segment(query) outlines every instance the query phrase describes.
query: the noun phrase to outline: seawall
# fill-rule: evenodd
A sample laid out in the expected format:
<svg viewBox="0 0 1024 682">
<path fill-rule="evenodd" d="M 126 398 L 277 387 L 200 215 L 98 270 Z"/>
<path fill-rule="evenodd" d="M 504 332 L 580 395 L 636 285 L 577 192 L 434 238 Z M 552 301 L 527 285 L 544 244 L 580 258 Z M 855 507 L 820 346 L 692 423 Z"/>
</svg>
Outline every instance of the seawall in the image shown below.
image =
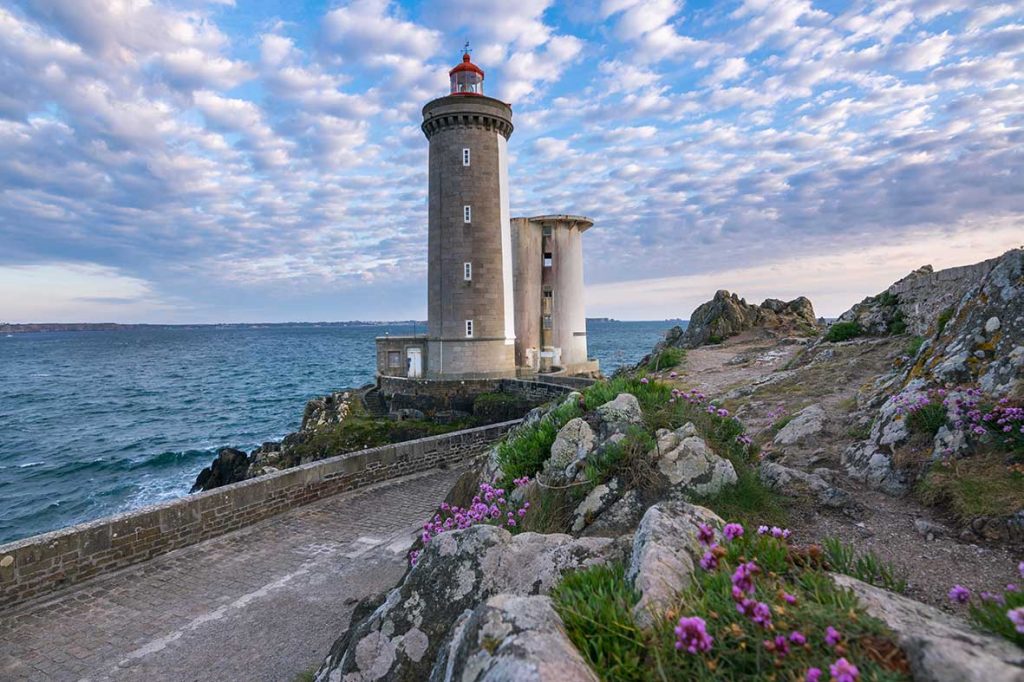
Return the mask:
<svg viewBox="0 0 1024 682">
<path fill-rule="evenodd" d="M 373 483 L 432 468 L 454 464 L 482 452 L 521 420 L 516 420 L 340 455 L 119 515 L 112 516 L 0 545 L 0 608 L 8 608 L 19 603 L 174 550 L 207 540 L 316 500 Z"/>
</svg>

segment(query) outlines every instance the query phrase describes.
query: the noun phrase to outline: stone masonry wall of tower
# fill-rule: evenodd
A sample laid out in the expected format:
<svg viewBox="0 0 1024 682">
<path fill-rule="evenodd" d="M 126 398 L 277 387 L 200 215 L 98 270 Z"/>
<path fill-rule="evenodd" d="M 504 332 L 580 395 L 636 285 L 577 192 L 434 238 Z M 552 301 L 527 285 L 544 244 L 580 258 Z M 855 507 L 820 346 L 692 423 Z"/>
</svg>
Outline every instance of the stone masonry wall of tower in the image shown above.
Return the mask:
<svg viewBox="0 0 1024 682">
<path fill-rule="evenodd" d="M 423 130 L 429 140 L 428 277 L 428 300 L 427 377 L 443 378 L 515 376 L 511 257 L 511 235 L 508 212 L 506 140 L 512 133 L 511 108 L 503 102 L 484 96 L 447 96 L 425 105 Z M 466 338 L 466 320 L 472 320 L 472 338 Z M 469 166 L 464 164 L 463 149 L 470 149 Z M 470 206 L 470 222 L 464 222 L 465 206 Z M 471 279 L 466 279 L 465 263 L 471 263 Z"/>
</svg>

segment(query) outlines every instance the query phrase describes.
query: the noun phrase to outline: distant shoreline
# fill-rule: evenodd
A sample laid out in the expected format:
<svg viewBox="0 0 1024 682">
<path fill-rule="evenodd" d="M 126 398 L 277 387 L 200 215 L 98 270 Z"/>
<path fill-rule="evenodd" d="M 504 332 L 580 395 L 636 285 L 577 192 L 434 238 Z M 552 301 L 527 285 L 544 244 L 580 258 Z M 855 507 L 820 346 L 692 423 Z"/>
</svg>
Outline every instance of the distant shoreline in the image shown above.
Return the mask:
<svg viewBox="0 0 1024 682">
<path fill-rule="evenodd" d="M 424 320 L 368 321 L 357 320 L 356 321 L 314 322 L 294 322 L 212 323 L 188 324 L 138 324 L 102 323 L 0 323 L 0 335 L 51 332 L 79 332 L 118 331 L 156 329 L 257 329 L 279 327 L 354 327 L 398 325 L 421 326 L 425 331 L 427 324 Z M 600 317 L 598 318 L 587 318 L 587 322 L 634 322 L 638 320 L 619 320 L 614 318 Z M 671 318 L 663 320 L 648 320 L 652 322 L 676 323 L 685 321 L 677 318 Z"/>
</svg>

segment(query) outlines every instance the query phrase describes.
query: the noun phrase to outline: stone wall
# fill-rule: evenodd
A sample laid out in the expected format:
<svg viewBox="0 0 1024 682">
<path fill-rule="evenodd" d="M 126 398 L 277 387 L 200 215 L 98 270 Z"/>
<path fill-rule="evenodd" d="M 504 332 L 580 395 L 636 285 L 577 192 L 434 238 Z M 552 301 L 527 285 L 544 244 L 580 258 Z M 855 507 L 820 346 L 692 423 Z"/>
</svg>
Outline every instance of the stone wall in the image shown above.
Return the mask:
<svg viewBox="0 0 1024 682">
<path fill-rule="evenodd" d="M 453 464 L 481 452 L 520 421 L 517 420 L 345 454 L 160 504 L 74 526 L 0 546 L 0 609 L 43 595 L 109 571 L 119 569 L 246 526 L 285 511 L 343 491 L 443 465 Z"/>
<path fill-rule="evenodd" d="M 594 380 L 572 377 L 542 377 L 526 379 L 474 379 L 443 381 L 433 380 L 417 380 L 398 377 L 381 376 L 377 378 L 380 393 L 388 402 L 391 410 L 407 408 L 418 409 L 428 413 L 440 410 L 459 410 L 471 413 L 474 398 L 483 393 L 499 391 L 515 395 L 536 403 L 558 399 L 574 390 L 580 390 L 591 384 Z"/>
</svg>

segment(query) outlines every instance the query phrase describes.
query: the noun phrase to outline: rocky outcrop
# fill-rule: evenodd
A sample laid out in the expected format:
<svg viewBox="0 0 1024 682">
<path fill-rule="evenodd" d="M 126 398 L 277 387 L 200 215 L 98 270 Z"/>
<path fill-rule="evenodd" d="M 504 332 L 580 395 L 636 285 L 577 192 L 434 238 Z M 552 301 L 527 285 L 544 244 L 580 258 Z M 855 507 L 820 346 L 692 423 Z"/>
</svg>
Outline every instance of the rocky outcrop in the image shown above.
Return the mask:
<svg viewBox="0 0 1024 682">
<path fill-rule="evenodd" d="M 630 426 L 643 424 L 643 413 L 636 397 L 628 393 L 621 393 L 614 399 L 603 404 L 596 409 L 596 415 L 601 423 L 601 437 L 606 438 L 613 433 L 625 433 Z"/>
<path fill-rule="evenodd" d="M 825 429 L 827 414 L 822 406 L 817 404 L 812 404 L 796 413 L 790 421 L 778 431 L 773 440 L 775 446 L 782 448 L 794 446 L 811 447 L 816 446 Z"/>
<path fill-rule="evenodd" d="M 555 611 L 549 598 L 544 596 L 520 596 L 504 593 L 492 597 L 472 611 L 464 614 L 454 626 L 452 640 L 432 670 L 429 680 L 439 682 L 459 681 L 474 682 L 595 682 L 599 680 L 567 637 L 561 619 Z"/>
<path fill-rule="evenodd" d="M 544 467 L 544 477 L 547 482 L 554 485 L 561 485 L 573 480 L 587 457 L 594 450 L 596 440 L 594 432 L 590 426 L 584 419 L 577 417 L 569 421 L 560 429 L 550 450 L 550 455 Z"/>
<path fill-rule="evenodd" d="M 557 583 L 563 572 L 609 561 L 618 557 L 616 543 L 606 538 L 573 538 L 569 535 L 526 533 L 514 536 L 504 529 L 487 525 L 478 525 L 465 530 L 442 533 L 429 543 L 414 567 L 371 615 L 358 623 L 353 623 L 342 647 L 336 648 L 317 674 L 317 681 L 342 680 L 360 682 L 383 679 L 416 681 L 428 679 L 435 664 L 443 670 L 448 664 L 442 655 L 452 631 L 452 624 L 492 596 L 503 593 L 520 596 L 545 594 Z"/>
<path fill-rule="evenodd" d="M 343 422 L 351 410 L 352 393 L 349 391 L 333 392 L 326 396 L 312 399 L 307 403 L 299 431 L 312 431 L 326 426 Z"/>
<path fill-rule="evenodd" d="M 958 619 L 927 605 L 867 584 L 848 576 L 833 574 L 833 579 L 837 584 L 853 591 L 868 614 L 885 622 L 897 636 L 900 645 L 906 654 L 915 680 L 925 680 L 932 682 L 1024 682 L 1024 651 L 1003 639 L 977 632 Z"/>
<path fill-rule="evenodd" d="M 676 598 L 689 584 L 693 573 L 703 553 L 698 537 L 699 525 L 707 524 L 716 529 L 721 529 L 725 522 L 710 510 L 700 506 L 679 501 L 663 503 L 650 507 L 644 515 L 636 531 L 626 576 L 642 596 L 633 611 L 634 619 L 641 628 L 651 627 L 672 606 Z"/>
<path fill-rule="evenodd" d="M 190 491 L 193 493 L 199 491 L 208 490 L 240 481 L 245 480 L 249 465 L 248 456 L 245 452 L 231 448 L 222 448 L 209 467 L 204 468 L 198 475 L 195 482 Z"/>
<path fill-rule="evenodd" d="M 858 510 L 860 504 L 846 491 L 829 483 L 822 475 L 789 467 L 764 459 L 759 466 L 759 477 L 766 487 L 782 494 L 790 496 L 806 493 L 814 495 L 822 506 L 838 509 L 853 513 Z"/>
<path fill-rule="evenodd" d="M 664 478 L 667 486 L 675 488 L 681 488 L 690 493 L 702 496 L 717 494 L 724 486 L 735 484 L 738 478 L 732 463 L 714 453 L 708 445 L 697 433 L 695 426 L 691 422 L 673 431 L 662 429 L 657 432 L 657 448 L 648 455 L 656 464 L 658 470 Z"/>
<path fill-rule="evenodd" d="M 712 300 L 701 305 L 692 313 L 686 330 L 676 327 L 669 331 L 664 342 L 654 349 L 655 354 L 666 347 L 695 348 L 708 343 L 716 343 L 747 330 L 758 328 L 776 330 L 781 336 L 815 334 L 820 328 L 809 299 L 800 297 L 788 302 L 775 299 L 767 299 L 759 306 L 750 304 L 736 295 L 724 290 L 718 290 Z"/>
</svg>

